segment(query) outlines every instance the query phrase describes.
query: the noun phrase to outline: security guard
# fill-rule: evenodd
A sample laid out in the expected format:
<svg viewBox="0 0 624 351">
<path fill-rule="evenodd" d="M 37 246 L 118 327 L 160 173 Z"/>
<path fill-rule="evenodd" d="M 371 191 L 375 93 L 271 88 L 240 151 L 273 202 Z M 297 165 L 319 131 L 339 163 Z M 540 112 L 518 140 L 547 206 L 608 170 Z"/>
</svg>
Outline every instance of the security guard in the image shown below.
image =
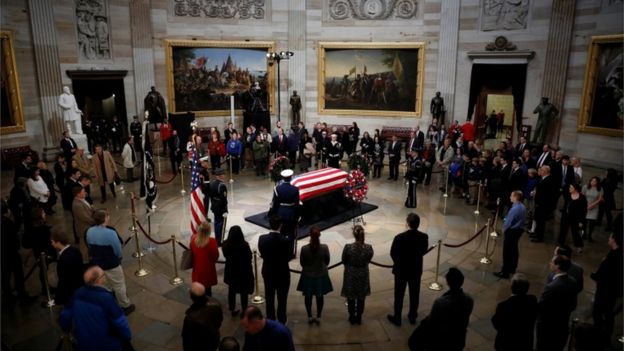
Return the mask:
<svg viewBox="0 0 624 351">
<path fill-rule="evenodd" d="M 214 218 L 215 237 L 219 246 L 221 245 L 221 237 L 223 230 L 224 216 L 227 216 L 228 209 L 227 194 L 227 187 L 224 182 L 225 174 L 224 170 L 221 168 L 217 168 L 214 172 L 215 178 L 210 184 L 210 192 L 211 208 Z"/>
<path fill-rule="evenodd" d="M 294 173 L 292 169 L 286 169 L 279 174 L 283 177 L 283 182 L 276 186 L 273 191 L 273 197 L 270 210 L 270 213 L 274 215 L 278 215 L 282 221 L 282 228 L 281 232 L 283 235 L 291 240 L 294 246 L 294 242 L 296 233 L 296 228 L 299 218 L 299 209 L 300 205 L 299 190 L 296 186 L 291 185 L 290 182 Z"/>
</svg>

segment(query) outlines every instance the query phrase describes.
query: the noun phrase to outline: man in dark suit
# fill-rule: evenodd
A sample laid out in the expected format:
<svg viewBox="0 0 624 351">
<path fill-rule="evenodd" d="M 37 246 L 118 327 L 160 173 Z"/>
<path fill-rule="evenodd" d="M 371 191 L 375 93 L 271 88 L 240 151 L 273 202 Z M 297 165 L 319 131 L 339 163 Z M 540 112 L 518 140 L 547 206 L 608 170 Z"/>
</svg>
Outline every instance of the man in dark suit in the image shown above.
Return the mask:
<svg viewBox="0 0 624 351">
<path fill-rule="evenodd" d="M 533 350 L 534 330 L 535 323 L 537 316 L 538 303 L 535 295 L 527 295 L 529 288 L 529 281 L 522 273 L 516 273 L 511 280 L 511 288 L 512 296 L 497 305 L 496 311 L 491 320 L 494 327 L 497 331 L 494 347 L 498 351 L 526 351 Z"/>
<path fill-rule="evenodd" d="M 529 149 L 529 146 L 527 142 L 525 137 L 521 136 L 519 141 L 514 150 L 514 157 L 521 157 L 525 149 Z"/>
<path fill-rule="evenodd" d="M 282 222 L 279 216 L 271 216 L 269 223 L 272 232 L 260 236 L 258 242 L 258 247 L 260 254 L 263 259 L 262 274 L 265 286 L 266 302 L 266 314 L 268 319 L 276 320 L 275 302 L 275 298 L 277 294 L 277 320 L 284 324 L 287 322 L 287 302 L 288 292 L 290 285 L 290 273 L 288 264 L 292 257 L 292 249 L 289 240 L 284 237 L 280 232 Z"/>
<path fill-rule="evenodd" d="M 300 200 L 299 195 L 299 190 L 297 187 L 290 184 L 293 175 L 293 171 L 289 169 L 282 171 L 280 175 L 282 176 L 283 182 L 276 186 L 273 191 L 273 197 L 270 210 L 271 215 L 278 215 L 282 220 L 282 224 L 281 233 L 292 242 L 293 249 L 297 233 L 296 229 L 299 217 Z"/>
<path fill-rule="evenodd" d="M 73 192 L 72 193 L 74 187 L 80 185 L 79 180 L 81 176 L 81 171 L 75 167 L 71 172 L 65 184 L 63 189 L 61 189 L 61 193 L 63 208 L 70 211 L 72 210 L 72 205 L 74 197 Z"/>
<path fill-rule="evenodd" d="M 569 186 L 576 181 L 575 176 L 574 169 L 572 165 L 570 165 L 570 159 L 568 155 L 562 155 L 560 161 L 556 162 L 551 167 L 553 177 L 559 181 L 560 194 L 563 195 L 564 203 L 564 208 L 570 199 Z"/>
<path fill-rule="evenodd" d="M 420 324 L 413 332 L 408 341 L 408 345 L 411 351 L 432 350 L 459 351 L 464 350 L 468 323 L 474 306 L 474 300 L 467 294 L 463 292 L 462 286 L 465 278 L 459 269 L 451 267 L 445 277 L 450 290 L 434 301 L 430 314 L 422 320 Z"/>
<path fill-rule="evenodd" d="M 576 307 L 577 285 L 576 281 L 567 274 L 570 267 L 570 261 L 566 256 L 559 255 L 552 258 L 550 264 L 550 268 L 555 274 L 552 282 L 545 285 L 544 290 L 538 304 L 538 316 L 536 326 L 536 351 L 562 351 L 567 341 L 568 335 L 568 327 L 570 315 Z"/>
<path fill-rule="evenodd" d="M 525 187 L 527 180 L 527 175 L 522 171 L 520 167 L 522 161 L 518 158 L 514 158 L 511 165 L 511 170 L 509 176 L 508 186 L 507 190 L 509 194 L 510 193 L 515 190 L 523 191 Z"/>
<path fill-rule="evenodd" d="M 549 146 L 548 144 L 544 144 L 542 149 L 542 153 L 538 156 L 536 166 L 538 169 L 542 166 L 545 165 L 549 165 L 552 161 L 551 151 Z"/>
<path fill-rule="evenodd" d="M 545 226 L 546 220 L 552 217 L 553 212 L 556 207 L 556 203 L 559 192 L 559 185 L 557 179 L 556 179 L 550 175 L 550 167 L 546 165 L 541 167 L 538 172 L 541 178 L 533 192 L 535 207 L 534 211 L 535 215 L 536 227 L 535 231 L 531 236 L 533 237 L 532 242 L 543 242 L 544 238 Z"/>
<path fill-rule="evenodd" d="M 397 138 L 394 134 L 390 143 L 389 143 L 387 152 L 389 157 L 389 170 L 390 172 L 388 180 L 398 180 L 399 174 L 399 165 L 401 157 L 401 142 L 397 140 Z"/>
<path fill-rule="evenodd" d="M 386 316 L 390 322 L 398 326 L 401 325 L 403 301 L 406 287 L 409 285 L 409 307 L 408 318 L 411 324 L 415 324 L 418 309 L 421 278 L 423 263 L 423 257 L 426 253 L 428 248 L 428 235 L 417 230 L 421 221 L 418 215 L 414 213 L 410 213 L 407 217 L 406 222 L 409 230 L 397 235 L 393 240 L 390 254 L 394 263 L 392 272 L 395 276 L 394 295 L 394 314 Z"/>
<path fill-rule="evenodd" d="M 31 177 L 31 165 L 33 161 L 31 153 L 23 153 L 21 156 L 21 162 L 15 166 L 14 180 L 14 184 L 17 184 L 17 179 L 22 177 L 27 179 Z"/>
<path fill-rule="evenodd" d="M 71 174 L 70 173 L 71 168 L 71 161 L 76 153 L 77 148 L 78 148 L 77 144 L 74 139 L 70 137 L 68 131 L 63 131 L 63 138 L 60 142 L 60 146 L 62 150 L 66 160 L 69 160 L 67 167 L 67 175 Z"/>
<path fill-rule="evenodd" d="M 52 245 L 58 252 L 58 257 L 57 268 L 58 282 L 55 295 L 55 302 L 62 305 L 66 304 L 71 298 L 75 291 L 84 284 L 83 276 L 84 270 L 82 256 L 79 249 L 73 246 L 69 245 L 69 240 L 67 234 L 61 231 L 53 231 L 51 238 Z"/>
<path fill-rule="evenodd" d="M 225 176 L 225 172 L 222 168 L 218 168 L 214 171 L 215 179 L 210 182 L 210 198 L 211 208 L 214 218 L 214 231 L 218 246 L 221 246 L 223 231 L 224 217 L 227 216 L 228 211 L 227 188 L 224 182 Z"/>
</svg>

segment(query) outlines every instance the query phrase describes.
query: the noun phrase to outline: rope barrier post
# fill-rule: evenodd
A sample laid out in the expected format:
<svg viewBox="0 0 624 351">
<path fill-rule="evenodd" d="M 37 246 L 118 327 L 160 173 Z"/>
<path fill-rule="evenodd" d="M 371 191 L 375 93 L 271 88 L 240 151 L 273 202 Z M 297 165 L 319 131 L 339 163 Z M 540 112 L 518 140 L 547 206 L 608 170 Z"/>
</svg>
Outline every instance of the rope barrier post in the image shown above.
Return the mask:
<svg viewBox="0 0 624 351">
<path fill-rule="evenodd" d="M 151 215 L 153 212 L 148 211 L 146 214 L 148 221 L 148 235 L 152 236 L 151 235 Z M 151 241 L 148 240 L 148 248 L 145 249 L 151 253 L 152 253 L 157 249 L 152 245 Z"/>
<path fill-rule="evenodd" d="M 40 258 L 40 265 L 41 265 L 40 269 L 42 270 L 42 275 L 44 276 L 44 280 L 46 293 L 47 300 L 46 305 L 46 307 L 51 308 L 55 306 L 55 302 L 54 299 L 52 299 L 48 281 L 47 274 L 47 267 L 46 256 L 44 252 L 42 252 Z"/>
<path fill-rule="evenodd" d="M 481 198 L 482 184 L 480 180 L 477 186 L 479 186 L 478 187 L 477 206 L 475 211 L 474 212 L 474 213 L 477 217 L 480 213 L 479 209 L 480 205 L 480 196 Z"/>
<path fill-rule="evenodd" d="M 174 277 L 170 280 L 170 284 L 176 286 L 181 284 L 184 282 L 182 278 L 179 277 L 178 272 L 177 265 L 176 244 L 176 240 L 175 235 L 171 235 L 171 239 L 170 240 L 172 244 L 173 265 L 174 269 Z"/>
<path fill-rule="evenodd" d="M 445 171 L 445 176 L 443 177 L 445 182 L 445 192 L 443 195 L 444 201 L 444 205 L 443 214 L 446 215 L 447 204 L 448 194 L 448 181 L 449 171 L 447 168 Z"/>
<path fill-rule="evenodd" d="M 186 190 L 184 188 L 184 181 L 183 168 L 184 170 L 182 163 L 180 163 L 180 168 L 179 166 L 180 171 L 181 187 L 180 193 L 184 196 L 185 193 L 186 195 Z"/>
<path fill-rule="evenodd" d="M 232 161 L 233 163 L 231 154 L 228 158 L 229 160 L 229 169 L 230 177 L 229 181 L 230 183 L 234 183 L 233 174 L 232 163 Z"/>
<path fill-rule="evenodd" d="M 499 215 L 499 207 L 501 199 L 500 196 L 497 200 L 496 205 L 497 203 L 497 208 L 493 224 L 493 231 L 488 234 L 493 238 L 498 238 L 499 235 L 497 231 L 496 232 L 497 223 Z"/>
<path fill-rule="evenodd" d="M 443 286 L 439 282 L 439 274 L 440 258 L 441 254 L 442 240 L 438 240 L 437 247 L 437 254 L 435 272 L 435 280 L 429 285 L 429 289 L 431 290 L 438 291 L 442 290 Z"/>
<path fill-rule="evenodd" d="M 480 261 L 481 264 L 488 264 L 488 265 L 492 263 L 492 261 L 488 256 L 489 247 L 490 237 L 492 235 L 488 234 L 487 233 L 489 233 L 490 223 L 490 219 L 488 219 L 487 224 L 486 237 L 486 244 L 484 257 L 481 258 Z"/>
<path fill-rule="evenodd" d="M 257 257 L 257 252 L 255 249 L 253 252 L 254 267 L 255 285 L 255 294 L 250 301 L 254 304 L 263 304 L 265 301 L 264 297 L 259 293 L 259 282 L 258 278 Z"/>
<path fill-rule="evenodd" d="M 139 258 L 144 256 L 144 254 L 140 249 L 139 243 L 138 240 L 138 232 L 136 215 L 135 202 L 135 197 L 134 192 L 131 192 L 131 202 L 132 224 L 130 228 L 130 229 L 133 233 L 133 236 L 135 240 L 136 245 L 136 249 L 134 253 L 131 255 L 135 258 Z"/>
</svg>

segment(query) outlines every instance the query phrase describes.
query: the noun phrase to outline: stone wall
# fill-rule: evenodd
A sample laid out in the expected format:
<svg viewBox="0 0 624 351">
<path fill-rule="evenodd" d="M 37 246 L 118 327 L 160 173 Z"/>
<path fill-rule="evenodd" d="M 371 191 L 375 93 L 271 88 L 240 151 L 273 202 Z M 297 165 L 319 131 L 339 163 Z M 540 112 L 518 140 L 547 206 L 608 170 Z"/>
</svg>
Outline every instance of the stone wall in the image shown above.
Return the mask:
<svg viewBox="0 0 624 351">
<path fill-rule="evenodd" d="M 140 111 L 147 87 L 154 84 L 167 100 L 167 79 L 164 39 L 173 39 L 273 41 L 277 51 L 290 50 L 296 54 L 292 59 L 281 64 L 281 118 L 290 121 L 288 100 L 293 90 L 297 90 L 303 102 L 302 118 L 308 126 L 320 121 L 336 124 L 349 124 L 356 120 L 362 129 L 371 131 L 383 125 L 398 126 L 426 126 L 430 123 L 429 102 L 436 91 L 441 90 L 449 110 L 446 117 L 463 121 L 467 117 L 471 69 L 473 63 L 467 55 L 468 51 L 480 51 L 497 36 L 503 35 L 520 49 L 532 50 L 536 54 L 528 63 L 523 124 L 535 125 L 536 116 L 531 113 L 541 97 L 552 8 L 551 2 L 530 0 L 513 14 L 518 23 L 511 23 L 509 18 L 497 18 L 496 9 L 485 11 L 485 0 L 400 0 L 406 7 L 400 12 L 374 12 L 380 9 L 372 6 L 367 13 L 356 13 L 341 6 L 348 2 L 359 3 L 364 0 L 265 0 L 262 6 L 229 17 L 226 12 L 207 14 L 196 10 L 192 1 L 154 0 L 135 0 L 132 6 L 125 0 L 106 0 L 111 42 L 111 59 L 90 61 L 82 59 L 78 52 L 75 5 L 75 0 L 54 0 L 54 18 L 62 83 L 70 84 L 66 70 L 128 70 L 124 80 L 126 107 L 129 117 Z M 425 55 L 422 116 L 418 118 L 318 114 L 318 45 L 320 41 L 425 42 Z M 589 38 L 593 35 L 622 33 L 622 4 L 599 0 L 577 0 L 565 93 L 564 105 L 561 109 L 562 125 L 559 143 L 567 153 L 580 155 L 588 163 L 622 166 L 622 139 L 575 132 L 582 89 Z M 29 144 L 41 150 L 46 116 L 42 114 L 27 0 L 1 0 L 2 28 L 14 31 L 17 63 L 27 132 L 2 136 L 2 146 Z M 229 116 L 199 117 L 199 124 L 206 126 L 224 126 Z M 148 20 L 132 18 L 135 13 L 148 14 Z M 237 116 L 237 128 L 242 126 L 242 116 Z M 412 5 L 416 6 L 414 12 L 407 11 Z"/>
</svg>

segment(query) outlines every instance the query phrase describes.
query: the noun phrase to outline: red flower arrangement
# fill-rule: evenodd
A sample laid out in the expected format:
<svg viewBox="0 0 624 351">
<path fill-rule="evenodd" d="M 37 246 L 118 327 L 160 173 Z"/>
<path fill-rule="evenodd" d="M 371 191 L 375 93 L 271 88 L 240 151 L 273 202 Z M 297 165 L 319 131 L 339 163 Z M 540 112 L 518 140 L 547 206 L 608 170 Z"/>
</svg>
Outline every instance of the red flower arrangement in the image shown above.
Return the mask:
<svg viewBox="0 0 624 351">
<path fill-rule="evenodd" d="M 367 181 L 366 177 L 362 171 L 356 169 L 351 171 L 345 180 L 343 190 L 345 197 L 359 203 L 363 202 L 367 195 L 368 189 Z"/>
</svg>

